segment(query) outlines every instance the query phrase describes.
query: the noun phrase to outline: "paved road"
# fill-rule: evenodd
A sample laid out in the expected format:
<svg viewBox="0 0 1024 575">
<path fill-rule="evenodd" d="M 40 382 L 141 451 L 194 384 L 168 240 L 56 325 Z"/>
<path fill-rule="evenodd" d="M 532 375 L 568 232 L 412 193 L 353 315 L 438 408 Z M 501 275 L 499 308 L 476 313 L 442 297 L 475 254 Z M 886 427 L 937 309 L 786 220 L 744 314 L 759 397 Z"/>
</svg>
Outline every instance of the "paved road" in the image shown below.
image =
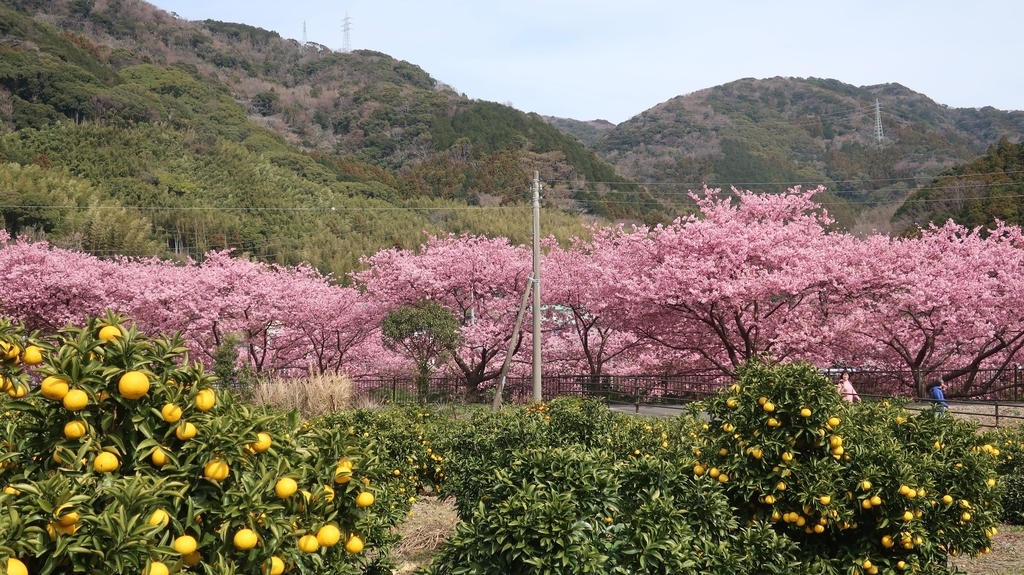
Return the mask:
<svg viewBox="0 0 1024 575">
<path fill-rule="evenodd" d="M 638 410 L 634 404 L 610 404 L 609 409 L 616 412 L 630 414 L 637 414 L 646 416 L 675 417 L 686 413 L 686 405 L 668 406 L 663 406 L 641 405 Z"/>
</svg>

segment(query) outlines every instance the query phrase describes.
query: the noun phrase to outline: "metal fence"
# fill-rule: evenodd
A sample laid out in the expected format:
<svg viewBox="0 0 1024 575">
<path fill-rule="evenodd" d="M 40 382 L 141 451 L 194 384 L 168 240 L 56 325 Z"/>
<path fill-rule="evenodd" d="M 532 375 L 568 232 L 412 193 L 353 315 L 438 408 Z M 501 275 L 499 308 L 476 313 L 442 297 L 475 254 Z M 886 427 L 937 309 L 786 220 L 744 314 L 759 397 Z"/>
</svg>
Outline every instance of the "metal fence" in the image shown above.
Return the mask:
<svg viewBox="0 0 1024 575">
<path fill-rule="evenodd" d="M 638 414 L 646 407 L 679 406 L 707 397 L 734 383 L 734 377 L 717 372 L 713 373 L 694 373 L 680 376 L 612 375 L 545 376 L 542 380 L 543 398 L 568 396 L 598 399 L 610 405 L 632 406 Z M 975 419 L 984 427 L 992 427 L 1024 421 L 1024 381 L 1018 368 L 1001 372 L 978 372 L 970 384 L 982 383 L 966 390 L 967 378 L 946 383 L 949 413 Z M 489 403 L 493 398 L 494 389 L 478 390 L 468 387 L 464 379 L 453 377 L 430 378 L 426 386 L 420 389 L 413 378 L 361 378 L 354 380 L 357 391 L 381 403 L 396 404 L 460 404 Z M 898 397 L 911 399 L 908 409 L 929 409 L 933 404 L 926 398 L 920 398 L 911 371 L 852 371 L 854 384 L 863 399 L 869 401 L 889 399 Z M 528 403 L 532 398 L 532 377 L 509 377 L 504 385 L 503 400 L 508 403 Z M 826 374 L 836 377 L 839 371 Z"/>
<path fill-rule="evenodd" d="M 948 381 L 943 386 L 946 397 L 957 399 L 1012 402 L 1024 401 L 1024 374 L 1019 366 L 1006 369 L 994 370 L 981 369 Z M 851 381 L 859 393 L 868 395 L 898 397 L 915 397 L 919 395 L 914 374 L 911 370 L 851 370 Z M 924 381 L 935 381 L 949 372 L 933 372 L 924 377 Z M 829 375 L 837 377 L 842 370 L 827 370 Z"/>
<path fill-rule="evenodd" d="M 718 373 L 668 377 L 652 376 L 547 376 L 542 379 L 542 393 L 545 398 L 570 396 L 600 399 L 608 403 L 675 404 L 686 403 L 714 393 L 734 382 L 730 376 Z M 413 378 L 360 378 L 355 380 L 356 390 L 378 401 L 397 404 L 424 402 L 429 403 L 477 403 L 490 402 L 493 398 L 494 388 L 480 391 L 469 388 L 461 378 L 430 378 L 425 388 L 419 389 Z M 514 403 L 526 403 L 532 399 L 532 377 L 508 377 L 504 386 L 503 401 Z"/>
</svg>

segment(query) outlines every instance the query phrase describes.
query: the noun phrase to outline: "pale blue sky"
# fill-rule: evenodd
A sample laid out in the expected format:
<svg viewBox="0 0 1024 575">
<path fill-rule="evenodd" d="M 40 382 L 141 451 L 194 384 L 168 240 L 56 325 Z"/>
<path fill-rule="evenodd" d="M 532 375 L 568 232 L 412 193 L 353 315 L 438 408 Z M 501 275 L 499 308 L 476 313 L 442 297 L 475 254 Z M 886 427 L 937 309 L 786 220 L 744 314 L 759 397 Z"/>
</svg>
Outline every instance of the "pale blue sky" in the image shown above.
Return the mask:
<svg viewBox="0 0 1024 575">
<path fill-rule="evenodd" d="M 792 76 L 834 78 L 857 86 L 897 82 L 952 107 L 994 107 L 1005 110 L 1024 110 L 1024 2 L 1013 0 L 910 1 L 754 0 L 619 0 L 520 0 L 512 3 L 483 0 L 212 0 L 155 0 L 157 6 L 191 20 L 211 19 L 239 22 L 274 30 L 286 37 L 301 39 L 305 20 L 308 39 L 338 50 L 342 45 L 341 22 L 347 10 L 352 19 L 351 48 L 376 50 L 415 64 L 471 98 L 511 103 L 520 110 L 585 120 L 601 118 L 618 123 L 672 97 L 746 77 Z"/>
</svg>

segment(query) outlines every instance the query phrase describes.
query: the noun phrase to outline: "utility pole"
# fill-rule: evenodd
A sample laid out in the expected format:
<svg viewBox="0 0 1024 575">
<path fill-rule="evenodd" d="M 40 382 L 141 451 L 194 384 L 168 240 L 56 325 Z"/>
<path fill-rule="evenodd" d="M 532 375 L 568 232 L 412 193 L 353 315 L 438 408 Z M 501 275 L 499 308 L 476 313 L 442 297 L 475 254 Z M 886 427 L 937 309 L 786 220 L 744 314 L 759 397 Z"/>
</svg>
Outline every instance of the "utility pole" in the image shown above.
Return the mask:
<svg viewBox="0 0 1024 575">
<path fill-rule="evenodd" d="M 351 52 L 351 40 L 350 36 L 351 26 L 351 20 L 349 16 L 347 10 L 345 17 L 343 20 L 342 31 L 343 29 L 343 43 L 342 52 L 347 53 Z"/>
<path fill-rule="evenodd" d="M 875 134 L 877 142 L 881 147 L 883 140 L 883 131 L 881 119 L 880 108 L 880 104 L 878 99 L 876 97 L 875 112 Z"/>
<path fill-rule="evenodd" d="M 538 403 L 543 402 L 541 375 L 541 303 L 540 258 L 540 188 L 539 171 L 535 171 L 532 187 L 533 197 L 533 295 L 533 400 Z"/>
</svg>

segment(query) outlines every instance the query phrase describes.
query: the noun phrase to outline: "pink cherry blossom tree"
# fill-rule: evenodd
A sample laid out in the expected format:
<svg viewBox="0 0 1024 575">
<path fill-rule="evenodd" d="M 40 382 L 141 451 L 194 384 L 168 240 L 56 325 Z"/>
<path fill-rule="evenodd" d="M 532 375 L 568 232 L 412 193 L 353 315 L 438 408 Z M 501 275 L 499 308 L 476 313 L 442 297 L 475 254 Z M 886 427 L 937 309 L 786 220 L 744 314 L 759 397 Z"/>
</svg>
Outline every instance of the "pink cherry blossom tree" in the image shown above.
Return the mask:
<svg viewBox="0 0 1024 575">
<path fill-rule="evenodd" d="M 433 300 L 448 309 L 459 321 L 462 345 L 451 356 L 454 370 L 461 375 L 468 395 L 475 396 L 482 385 L 493 381 L 498 375 L 512 332 L 522 293 L 528 280 L 532 263 L 530 252 L 522 246 L 512 246 L 506 238 L 493 239 L 480 236 L 430 237 L 418 251 L 394 249 L 384 250 L 364 259 L 369 268 L 354 275 L 355 279 L 388 310 L 400 309 L 425 299 Z"/>
<path fill-rule="evenodd" d="M 970 230 L 950 222 L 943 226 L 920 230 L 920 237 L 906 238 L 869 237 L 860 248 L 845 253 L 848 270 L 838 292 L 835 318 L 841 318 L 852 353 L 864 358 L 869 365 L 907 370 L 912 390 L 924 396 L 927 385 L 958 380 L 954 394 L 979 394 L 992 390 L 1010 367 L 1019 360 L 1024 341 L 1024 241 L 1020 228 L 1000 224 L 992 230 Z"/>
<path fill-rule="evenodd" d="M 619 283 L 615 268 L 610 268 L 589 242 L 577 240 L 568 248 L 563 248 L 552 241 L 547 242 L 548 253 L 542 263 L 542 279 L 547 312 L 544 319 L 546 339 L 544 345 L 545 372 L 557 372 L 589 375 L 593 381 L 605 374 L 610 365 L 620 374 L 638 366 L 635 362 L 624 361 L 637 358 L 637 353 L 646 343 L 646 338 L 632 330 L 619 328 L 619 323 L 612 321 Z M 595 228 L 594 233 L 603 233 Z"/>
<path fill-rule="evenodd" d="M 8 234 L 0 229 L 0 293 L 0 312 L 19 318 L 29 329 L 56 330 L 70 323 L 81 322 L 85 317 L 101 315 L 106 308 L 123 311 L 118 305 L 124 298 L 125 281 L 117 265 L 84 253 L 55 248 L 45 243 L 31 243 L 23 239 L 12 242 Z"/>
<path fill-rule="evenodd" d="M 722 195 L 720 190 L 705 189 L 704 197 L 693 196 L 701 213 L 661 228 L 598 234 L 593 249 L 602 253 L 619 282 L 616 306 L 621 324 L 677 353 L 677 358 L 694 358 L 693 369 L 711 368 L 727 374 L 756 354 L 769 353 L 780 360 L 821 356 L 821 349 L 789 335 L 795 325 L 814 320 L 809 316 L 815 308 L 807 304 L 829 285 L 837 271 L 833 255 L 838 238 L 826 230 L 833 220 L 811 199 L 823 188 L 806 191 L 796 188 L 779 195 L 763 195 L 733 189 L 736 200 Z"/>
</svg>

